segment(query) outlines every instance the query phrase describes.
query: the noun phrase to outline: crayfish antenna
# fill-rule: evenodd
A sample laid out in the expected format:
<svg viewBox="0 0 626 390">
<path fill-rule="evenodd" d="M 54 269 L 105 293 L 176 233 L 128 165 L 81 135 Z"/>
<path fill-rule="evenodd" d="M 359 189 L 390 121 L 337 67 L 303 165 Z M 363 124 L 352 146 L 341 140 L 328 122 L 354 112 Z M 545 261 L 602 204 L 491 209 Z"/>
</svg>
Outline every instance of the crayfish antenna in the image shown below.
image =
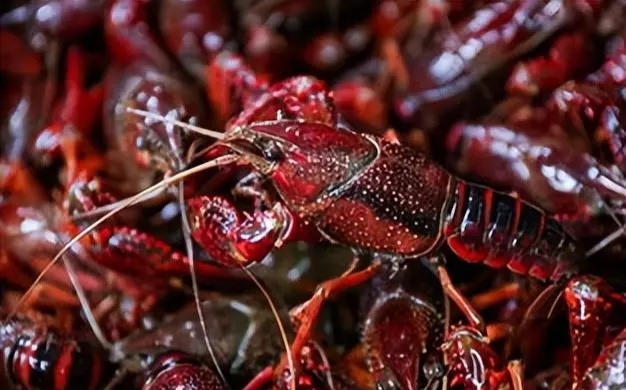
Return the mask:
<svg viewBox="0 0 626 390">
<path fill-rule="evenodd" d="M 561 284 L 556 283 L 550 285 L 543 290 L 539 294 L 529 306 L 526 311 L 519 326 L 519 330 L 527 326 L 530 321 L 539 318 L 545 318 L 549 319 L 553 314 L 559 301 L 562 297 L 563 292 Z M 544 317 L 545 309 L 548 302 L 550 306 L 547 313 Z"/>
<path fill-rule="evenodd" d="M 186 249 L 186 253 L 189 260 L 189 264 L 192 287 L 196 309 L 203 335 L 204 341 L 211 359 L 215 366 L 215 369 L 223 383 L 226 383 L 226 379 L 222 371 L 208 334 L 206 323 L 202 309 L 200 300 L 198 283 L 195 271 L 195 262 L 193 244 L 191 237 L 191 230 L 189 221 L 187 216 L 184 193 L 183 183 L 181 180 L 178 187 L 179 193 L 178 199 L 181 215 L 181 223 Z"/>
<path fill-rule="evenodd" d="M 85 293 L 79 282 L 78 277 L 70 260 L 67 256 L 63 256 L 63 262 L 68 276 L 74 288 L 84 313 L 87 322 L 99 343 L 109 352 L 112 348 L 112 344 L 107 339 L 94 316 Z"/>
<path fill-rule="evenodd" d="M 626 234 L 626 226 L 621 226 L 616 230 L 608 235 L 585 253 L 585 258 L 589 258 L 606 247 L 612 242 L 618 239 L 622 235 Z"/>
<path fill-rule="evenodd" d="M 596 244 L 590 249 L 585 253 L 585 258 L 588 258 L 595 254 L 606 247 L 611 243 L 626 233 L 626 227 L 619 218 L 616 214 L 614 210 L 600 197 L 602 203 L 602 207 L 606 210 L 609 215 L 614 221 L 618 227 L 615 231 L 608 235 Z M 600 195 L 598 191 L 596 189 L 596 194 Z"/>
<path fill-rule="evenodd" d="M 163 122 L 168 124 L 175 125 L 190 131 L 210 137 L 216 139 L 220 140 L 224 138 L 224 134 L 219 132 L 207 129 L 187 123 L 171 118 L 158 114 L 146 111 L 128 107 L 126 109 L 127 111 L 145 118 Z"/>
<path fill-rule="evenodd" d="M 101 216 L 110 211 L 115 209 L 121 205 L 124 199 L 95 208 L 96 209 L 91 210 L 74 214 L 69 217 L 73 221 L 81 221 L 86 219 L 90 219 Z M 162 189 L 151 193 L 142 198 L 139 202 L 143 202 L 151 200 L 156 198 L 160 196 L 166 189 Z"/>
<path fill-rule="evenodd" d="M 238 156 L 232 154 L 228 154 L 183 171 L 164 179 L 140 192 L 120 202 L 119 206 L 110 211 L 77 234 L 66 244 L 62 248 L 46 266 L 37 277 L 29 289 L 23 295 L 9 314 L 7 319 L 13 318 L 19 309 L 33 291 L 36 286 L 45 276 L 49 271 L 61 258 L 70 248 L 111 217 L 115 215 L 126 208 L 142 202 L 146 196 L 155 191 L 160 190 L 189 176 L 218 166 L 231 164 L 241 160 Z"/>
<path fill-rule="evenodd" d="M 294 361 L 290 346 L 285 329 L 277 309 L 267 290 L 263 286 L 255 275 L 248 269 L 242 265 L 241 268 L 259 289 L 266 299 L 278 326 L 282 341 L 284 345 L 289 368 L 291 375 L 291 390 L 296 390 L 296 374 Z"/>
</svg>

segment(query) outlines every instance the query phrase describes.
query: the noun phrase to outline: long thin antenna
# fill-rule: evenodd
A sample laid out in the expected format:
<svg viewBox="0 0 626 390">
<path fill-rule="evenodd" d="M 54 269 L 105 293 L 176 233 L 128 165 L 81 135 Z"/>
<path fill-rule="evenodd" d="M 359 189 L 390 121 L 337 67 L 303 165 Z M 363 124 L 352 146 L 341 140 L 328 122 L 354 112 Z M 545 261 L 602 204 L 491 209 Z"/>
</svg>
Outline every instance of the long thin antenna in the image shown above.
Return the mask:
<svg viewBox="0 0 626 390">
<path fill-rule="evenodd" d="M 32 285 L 24 294 L 8 316 L 9 319 L 13 317 L 19 308 L 33 291 L 36 285 L 42 280 L 45 275 L 71 247 L 111 217 L 124 209 L 140 202 L 146 195 L 163 188 L 193 174 L 201 172 L 217 166 L 231 164 L 241 159 L 237 155 L 228 154 L 181 172 L 163 180 L 153 185 L 133 196 L 128 198 L 117 207 L 109 212 L 80 232 L 70 240 L 40 273 Z"/>
<path fill-rule="evenodd" d="M 63 256 L 63 261 L 69 278 L 75 290 L 82 307 L 87 321 L 95 336 L 102 345 L 107 351 L 111 351 L 112 345 L 107 339 L 96 320 L 90 307 L 89 302 L 83 289 L 79 284 L 78 277 L 70 260 L 67 256 Z"/>
<path fill-rule="evenodd" d="M 616 240 L 620 237 L 626 234 L 626 225 L 623 224 L 617 216 L 611 207 L 600 197 L 600 199 L 602 206 L 607 212 L 617 225 L 618 229 L 613 232 L 605 237 L 585 253 L 585 258 L 588 258 L 595 254 L 606 247 L 611 243 Z M 596 189 L 596 194 L 600 195 Z"/>
<path fill-rule="evenodd" d="M 225 135 L 222 133 L 206 129 L 171 118 L 166 117 L 161 115 L 141 110 L 131 108 L 127 108 L 128 111 L 143 117 L 181 127 L 188 130 L 210 137 L 220 140 L 224 139 Z M 234 151 L 238 152 L 245 156 L 260 172 L 266 171 L 271 169 L 271 164 L 267 163 L 267 161 L 262 158 L 250 153 L 235 145 L 229 145 L 229 148 Z"/>
<path fill-rule="evenodd" d="M 113 210 L 118 207 L 124 200 L 123 198 L 122 200 L 100 206 L 95 209 L 79 213 L 76 213 L 70 216 L 71 220 L 76 221 L 98 217 L 109 211 Z M 159 191 L 155 191 L 149 194 L 142 198 L 139 202 L 143 202 L 151 200 L 161 195 L 164 190 Z"/>
<path fill-rule="evenodd" d="M 585 253 L 585 258 L 591 257 L 593 255 L 604 248 L 610 243 L 614 241 L 626 233 L 626 226 L 622 226 L 607 236 L 599 242 L 593 247 Z"/>
<path fill-rule="evenodd" d="M 157 121 L 163 121 L 161 122 L 172 124 L 209 137 L 220 140 L 224 138 L 224 134 L 216 131 L 210 130 L 181 121 L 158 114 L 142 110 L 127 107 L 126 110 L 139 116 Z"/>
<path fill-rule="evenodd" d="M 283 325 L 279 315 L 278 311 L 273 302 L 269 294 L 256 277 L 251 271 L 246 268 L 247 267 L 242 266 L 241 268 L 250 278 L 254 282 L 265 297 L 267 301 L 278 326 L 281 337 L 286 351 L 289 369 L 291 372 L 291 390 L 296 390 L 296 375 L 295 366 L 289 342 Z"/>
<path fill-rule="evenodd" d="M 182 226 L 187 255 L 189 262 L 190 273 L 195 305 L 201 328 L 205 344 L 209 353 L 210 357 L 214 364 L 215 368 L 223 383 L 227 382 L 221 369 L 207 331 L 206 323 L 200 301 L 198 284 L 195 269 L 195 262 L 193 246 L 191 238 L 191 231 L 189 222 L 186 211 L 183 182 L 181 180 L 178 186 L 179 194 L 178 198 L 181 215 Z"/>
</svg>

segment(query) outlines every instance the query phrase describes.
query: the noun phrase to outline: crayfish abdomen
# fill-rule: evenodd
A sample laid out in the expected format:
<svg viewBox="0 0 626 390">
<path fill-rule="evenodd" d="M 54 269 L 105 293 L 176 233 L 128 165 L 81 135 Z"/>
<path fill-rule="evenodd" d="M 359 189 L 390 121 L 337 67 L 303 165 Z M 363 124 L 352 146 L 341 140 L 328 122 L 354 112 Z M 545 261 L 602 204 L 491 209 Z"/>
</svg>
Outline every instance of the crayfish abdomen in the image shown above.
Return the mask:
<svg viewBox="0 0 626 390">
<path fill-rule="evenodd" d="M 574 270 L 575 248 L 573 240 L 556 221 L 546 216 L 545 212 L 525 202 L 517 197 L 494 191 L 489 188 L 456 180 L 451 201 L 447 207 L 443 232 L 449 246 L 457 255 L 469 262 L 481 262 L 496 268 L 506 266 L 513 271 L 522 274 L 528 274 L 542 280 L 548 279 L 557 280 Z"/>
</svg>

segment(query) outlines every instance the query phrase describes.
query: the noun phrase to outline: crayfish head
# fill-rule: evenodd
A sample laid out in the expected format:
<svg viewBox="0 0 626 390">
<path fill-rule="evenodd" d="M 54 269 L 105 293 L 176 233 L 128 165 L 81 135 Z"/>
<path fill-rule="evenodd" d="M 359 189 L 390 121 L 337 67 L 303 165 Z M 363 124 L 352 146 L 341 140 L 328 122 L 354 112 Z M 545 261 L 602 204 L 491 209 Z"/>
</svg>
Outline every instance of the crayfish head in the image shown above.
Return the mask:
<svg viewBox="0 0 626 390">
<path fill-rule="evenodd" d="M 275 187 L 287 205 L 294 211 L 299 211 L 323 202 L 329 195 L 351 179 L 372 162 L 379 155 L 379 148 L 374 140 L 343 128 L 332 127 L 321 123 L 292 120 L 277 120 L 279 121 L 258 122 L 232 132 L 222 141 L 238 149 L 245 145 L 246 150 L 255 149 L 257 153 L 249 162 L 271 179 Z M 260 157 L 263 161 L 255 162 Z"/>
</svg>

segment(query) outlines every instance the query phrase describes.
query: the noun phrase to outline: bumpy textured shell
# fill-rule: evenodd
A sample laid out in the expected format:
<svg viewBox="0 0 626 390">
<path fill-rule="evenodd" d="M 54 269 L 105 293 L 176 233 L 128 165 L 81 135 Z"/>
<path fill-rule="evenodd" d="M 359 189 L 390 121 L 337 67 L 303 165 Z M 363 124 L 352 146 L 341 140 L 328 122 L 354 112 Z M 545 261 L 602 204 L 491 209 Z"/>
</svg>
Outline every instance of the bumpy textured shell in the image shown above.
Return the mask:
<svg viewBox="0 0 626 390">
<path fill-rule="evenodd" d="M 201 364 L 183 353 L 171 352 L 159 358 L 153 365 L 148 378 L 142 390 L 173 390 L 177 389 L 196 390 L 226 390 L 226 386 L 221 381 L 217 374 L 208 367 Z"/>
<path fill-rule="evenodd" d="M 416 257 L 427 252 L 438 242 L 441 214 L 448 198 L 450 175 L 421 154 L 407 147 L 377 139 L 381 154 L 350 181 L 331 195 L 329 204 L 317 220 L 320 230 L 333 240 L 353 247 L 371 250 L 376 252 L 396 254 L 405 257 Z"/>
<path fill-rule="evenodd" d="M 582 385 L 578 388 L 586 390 L 615 389 L 622 389 L 626 388 L 626 328 L 616 338 L 613 342 L 605 347 L 595 365 L 588 370 L 584 377 Z"/>
</svg>

